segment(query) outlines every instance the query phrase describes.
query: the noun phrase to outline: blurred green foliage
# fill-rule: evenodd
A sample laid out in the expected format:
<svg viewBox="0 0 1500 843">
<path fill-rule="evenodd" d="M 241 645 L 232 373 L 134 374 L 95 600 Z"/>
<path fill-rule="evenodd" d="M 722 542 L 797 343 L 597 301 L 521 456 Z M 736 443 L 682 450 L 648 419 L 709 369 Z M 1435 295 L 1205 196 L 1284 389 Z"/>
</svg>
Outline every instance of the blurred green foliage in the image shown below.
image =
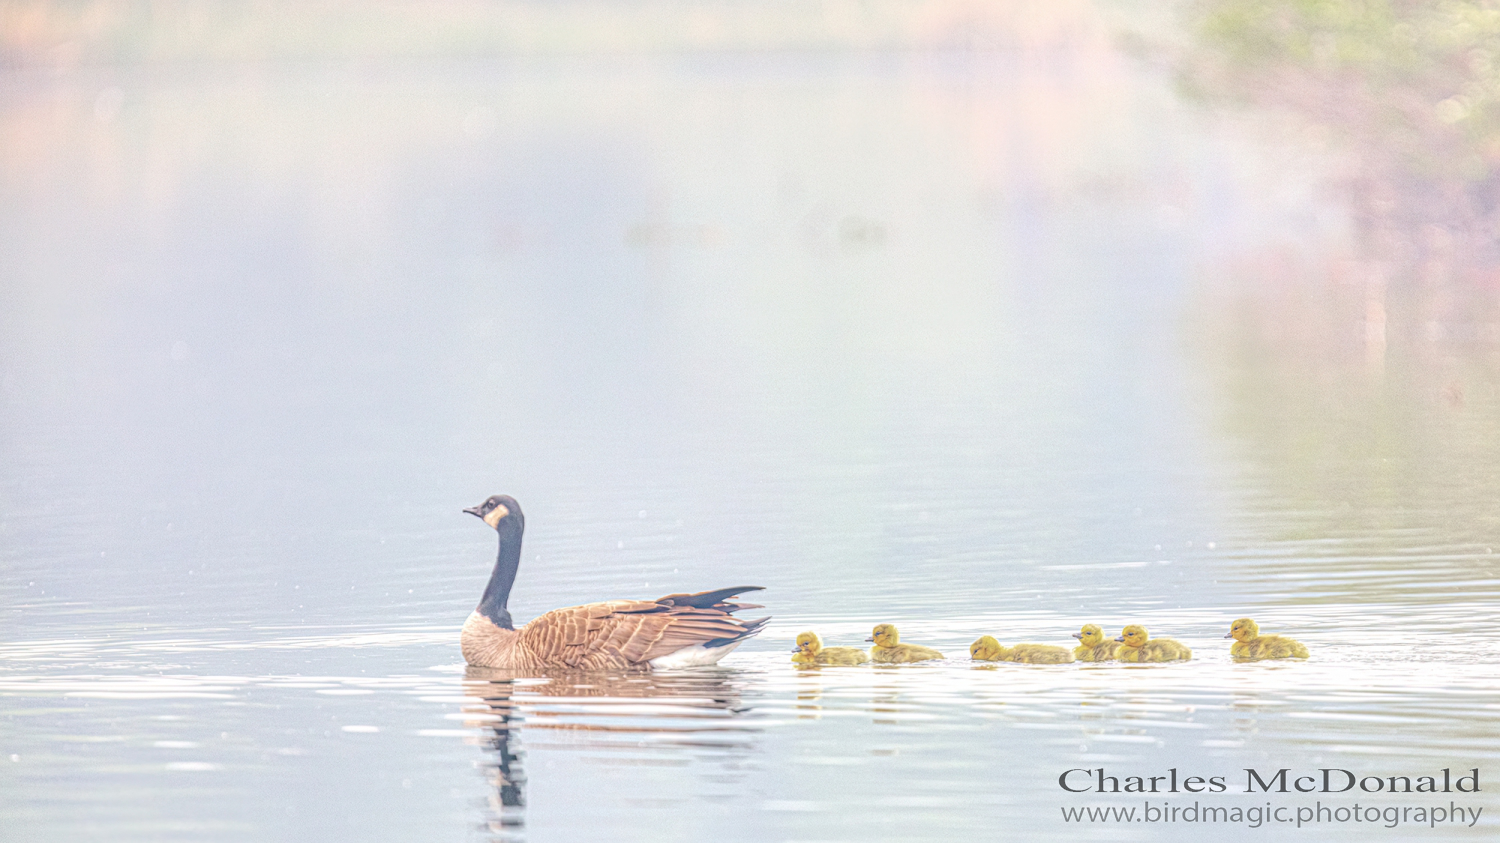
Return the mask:
<svg viewBox="0 0 1500 843">
<path fill-rule="evenodd" d="M 1184 92 L 1203 100 L 1239 104 L 1261 119 L 1268 111 L 1294 115 L 1292 122 L 1265 121 L 1278 129 L 1307 128 L 1291 145 L 1318 140 L 1334 177 L 1329 196 L 1345 206 L 1355 227 L 1352 249 L 1318 236 L 1285 248 L 1266 243 L 1216 270 L 1234 280 L 1204 300 L 1197 348 L 1223 391 L 1220 428 L 1272 491 L 1247 502 L 1293 542 L 1309 542 L 1301 555 L 1258 563 L 1257 574 L 1293 578 L 1306 601 L 1325 600 L 1329 583 L 1348 576 L 1364 599 L 1449 599 L 1464 570 L 1492 579 L 1500 562 L 1486 550 L 1498 521 L 1490 504 L 1500 492 L 1500 223 L 1500 2 L 1434 0 L 1189 0 L 1174 65 Z M 1400 547 L 1402 536 L 1421 535 L 1456 548 L 1450 557 L 1423 558 Z"/>
<path fill-rule="evenodd" d="M 1368 180 L 1365 211 L 1386 204 L 1388 221 L 1465 227 L 1493 235 L 1500 201 L 1500 2 L 1424 2 L 1420 0 L 1200 0 L 1187 6 L 1188 45 L 1177 68 L 1185 90 L 1200 97 L 1243 101 L 1288 109 L 1320 125 L 1359 155 L 1359 177 Z"/>
</svg>

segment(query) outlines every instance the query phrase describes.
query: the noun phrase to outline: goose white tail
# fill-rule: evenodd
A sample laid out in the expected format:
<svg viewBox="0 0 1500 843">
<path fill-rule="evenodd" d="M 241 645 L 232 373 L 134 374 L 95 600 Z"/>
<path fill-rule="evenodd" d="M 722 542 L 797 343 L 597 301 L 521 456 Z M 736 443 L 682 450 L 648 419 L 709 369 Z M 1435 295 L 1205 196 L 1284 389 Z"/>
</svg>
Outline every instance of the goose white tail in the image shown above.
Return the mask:
<svg viewBox="0 0 1500 843">
<path fill-rule="evenodd" d="M 701 644 L 688 646 L 650 661 L 651 666 L 656 669 L 671 669 L 714 665 L 726 655 L 738 647 L 741 642 L 737 641 L 732 643 L 713 647 L 709 647 Z"/>
</svg>

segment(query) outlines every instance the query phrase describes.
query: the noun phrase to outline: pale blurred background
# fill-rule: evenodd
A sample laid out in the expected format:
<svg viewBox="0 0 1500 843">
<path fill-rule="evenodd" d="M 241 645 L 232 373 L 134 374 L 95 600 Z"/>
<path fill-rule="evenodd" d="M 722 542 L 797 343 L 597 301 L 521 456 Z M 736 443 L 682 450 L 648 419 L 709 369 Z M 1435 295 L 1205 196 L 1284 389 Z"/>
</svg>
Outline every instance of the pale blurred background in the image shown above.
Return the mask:
<svg viewBox="0 0 1500 843">
<path fill-rule="evenodd" d="M 1500 7 L 1490 3 L 1110 2 L 558 2 L 483 3 L 0 2 L 0 643 L 0 839 L 471 839 L 518 834 L 568 840 L 605 826 L 624 839 L 953 839 L 1005 828 L 1033 839 L 1079 839 L 1054 816 L 1055 773 L 1070 766 L 1425 765 L 1500 757 L 1488 631 L 1499 618 L 1500 251 Z M 671 712 L 636 709 L 618 745 L 530 730 L 575 717 L 597 690 L 527 690 L 525 819 L 502 786 L 515 747 L 461 716 L 460 701 L 513 695 L 461 687 L 454 631 L 478 598 L 494 537 L 458 511 L 497 491 L 517 495 L 528 512 L 527 552 L 512 604 L 518 619 L 571 603 L 758 582 L 777 623 L 705 681 L 617 693 L 676 700 Z M 980 632 L 1064 643 L 1080 622 L 1137 619 L 1200 648 L 1199 673 L 1029 673 L 1023 683 L 967 672 L 792 675 L 783 650 L 801 627 L 856 643 L 880 620 L 957 654 Z M 1248 611 L 1314 646 L 1308 669 L 1246 674 L 1224 658 L 1221 626 Z M 727 726 L 704 744 L 647 742 L 700 699 Z M 865 785 L 874 777 L 908 794 L 897 807 Z"/>
</svg>

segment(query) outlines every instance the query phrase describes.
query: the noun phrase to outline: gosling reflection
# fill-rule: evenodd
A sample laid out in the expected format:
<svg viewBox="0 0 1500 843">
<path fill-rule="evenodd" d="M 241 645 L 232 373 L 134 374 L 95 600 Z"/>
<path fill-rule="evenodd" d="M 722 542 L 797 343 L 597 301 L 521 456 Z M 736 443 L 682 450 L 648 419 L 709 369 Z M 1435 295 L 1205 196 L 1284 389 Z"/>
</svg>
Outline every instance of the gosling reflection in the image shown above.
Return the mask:
<svg viewBox="0 0 1500 843">
<path fill-rule="evenodd" d="M 797 720 L 818 720 L 822 718 L 823 683 L 818 675 L 819 666 L 814 665 L 803 667 L 797 678 L 797 702 L 795 707 L 798 712 Z"/>
<path fill-rule="evenodd" d="M 538 675 L 469 666 L 465 675 L 464 726 L 480 731 L 488 759 L 484 767 L 492 789 L 484 824 L 494 841 L 522 841 L 526 800 L 525 752 L 521 744 L 524 729 L 531 751 L 593 752 L 603 750 L 623 754 L 623 763 L 659 764 L 663 753 L 682 761 L 737 757 L 749 749 L 759 728 L 749 721 L 733 671 L 566 673 Z"/>
</svg>

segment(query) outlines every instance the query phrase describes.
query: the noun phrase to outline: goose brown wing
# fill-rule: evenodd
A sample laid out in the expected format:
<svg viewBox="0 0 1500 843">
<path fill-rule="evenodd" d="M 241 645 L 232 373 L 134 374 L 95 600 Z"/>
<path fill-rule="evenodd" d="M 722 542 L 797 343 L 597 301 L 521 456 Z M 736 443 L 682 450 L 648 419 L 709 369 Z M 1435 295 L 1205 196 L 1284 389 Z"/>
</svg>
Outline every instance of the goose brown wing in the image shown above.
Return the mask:
<svg viewBox="0 0 1500 843">
<path fill-rule="evenodd" d="M 713 608 L 728 613 L 743 609 L 764 608 L 759 605 L 727 602 L 729 598 L 745 592 L 765 589 L 758 586 L 742 586 L 697 593 L 672 594 L 656 599 L 656 603 L 671 606 L 684 606 L 703 609 Z"/>
<path fill-rule="evenodd" d="M 728 613 L 744 606 L 729 604 L 733 608 L 701 607 L 658 601 L 607 601 L 551 611 L 525 625 L 520 644 L 538 663 L 583 667 L 605 660 L 641 664 L 687 647 L 739 639 L 758 632 L 765 621 L 740 622 Z"/>
</svg>

